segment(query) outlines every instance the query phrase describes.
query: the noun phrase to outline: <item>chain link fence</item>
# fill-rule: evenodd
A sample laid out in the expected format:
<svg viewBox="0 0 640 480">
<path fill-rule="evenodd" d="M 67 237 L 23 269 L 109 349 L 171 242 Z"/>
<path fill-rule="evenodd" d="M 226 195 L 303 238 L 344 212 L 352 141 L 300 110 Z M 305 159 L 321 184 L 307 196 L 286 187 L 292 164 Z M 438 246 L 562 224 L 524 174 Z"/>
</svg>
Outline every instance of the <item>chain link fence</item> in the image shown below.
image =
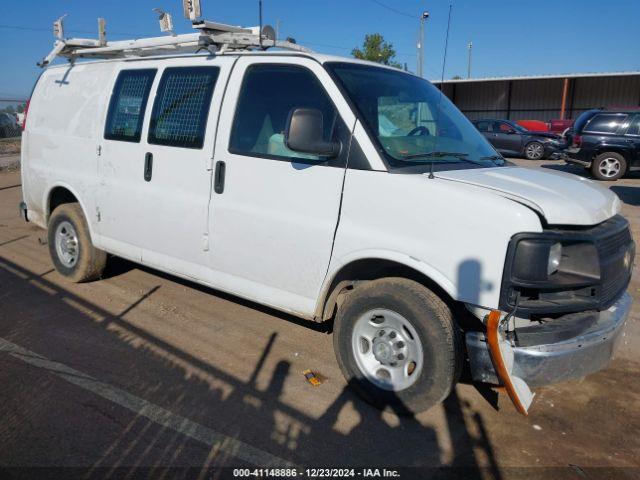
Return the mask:
<svg viewBox="0 0 640 480">
<path fill-rule="evenodd" d="M 19 99 L 9 98 L 4 98 L 0 93 L 0 171 L 9 170 L 19 167 L 19 158 L 21 146 L 22 123 L 24 116 L 25 102 Z"/>
<path fill-rule="evenodd" d="M 22 131 L 21 126 L 23 118 L 25 105 L 24 102 L 18 99 L 4 98 L 0 97 L 0 139 L 10 139 L 20 137 Z"/>
</svg>

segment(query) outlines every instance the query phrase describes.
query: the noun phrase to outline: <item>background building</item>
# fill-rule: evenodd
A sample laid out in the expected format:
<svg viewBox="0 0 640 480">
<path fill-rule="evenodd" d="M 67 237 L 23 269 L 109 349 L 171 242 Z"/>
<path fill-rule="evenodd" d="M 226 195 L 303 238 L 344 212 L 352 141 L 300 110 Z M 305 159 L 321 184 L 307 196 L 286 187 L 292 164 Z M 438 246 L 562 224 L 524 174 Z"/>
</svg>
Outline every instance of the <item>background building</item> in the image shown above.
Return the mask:
<svg viewBox="0 0 640 480">
<path fill-rule="evenodd" d="M 573 119 L 583 111 L 593 108 L 624 108 L 635 109 L 640 108 L 640 72 L 621 72 L 615 73 L 571 74 L 552 76 L 538 76 L 447 80 L 441 83 L 443 91 L 470 119 L 489 118 L 503 118 L 522 121 L 526 119 L 548 121 L 554 119 Z M 433 84 L 439 85 L 440 81 Z"/>
</svg>

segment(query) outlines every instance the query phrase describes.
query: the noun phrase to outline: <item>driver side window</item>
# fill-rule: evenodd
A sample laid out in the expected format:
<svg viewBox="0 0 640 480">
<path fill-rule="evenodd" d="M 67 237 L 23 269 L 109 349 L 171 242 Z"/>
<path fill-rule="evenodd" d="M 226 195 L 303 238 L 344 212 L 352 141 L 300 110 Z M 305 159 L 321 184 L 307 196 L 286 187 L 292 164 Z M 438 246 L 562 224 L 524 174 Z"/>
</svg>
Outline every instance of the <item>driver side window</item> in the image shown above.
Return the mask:
<svg viewBox="0 0 640 480">
<path fill-rule="evenodd" d="M 280 160 L 323 160 L 316 155 L 292 151 L 285 145 L 285 129 L 289 117 L 294 110 L 300 108 L 312 108 L 320 110 L 323 115 L 324 140 L 329 141 L 333 136 L 338 114 L 331 100 L 314 74 L 305 68 L 294 65 L 270 64 L 257 64 L 250 67 L 246 72 L 236 110 L 229 148 L 230 152 L 238 154 Z"/>
<path fill-rule="evenodd" d="M 514 130 L 513 129 L 509 124 L 502 122 L 495 122 L 494 125 L 494 132 L 502 133 L 506 134 L 510 133 Z"/>
</svg>

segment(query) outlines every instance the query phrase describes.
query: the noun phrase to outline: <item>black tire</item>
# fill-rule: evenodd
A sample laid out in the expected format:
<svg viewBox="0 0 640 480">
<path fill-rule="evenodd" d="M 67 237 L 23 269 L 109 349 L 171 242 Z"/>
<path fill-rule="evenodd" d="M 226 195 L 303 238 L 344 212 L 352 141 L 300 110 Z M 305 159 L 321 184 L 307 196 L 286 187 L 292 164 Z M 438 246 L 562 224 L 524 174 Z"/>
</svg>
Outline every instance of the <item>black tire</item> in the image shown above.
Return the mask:
<svg viewBox="0 0 640 480">
<path fill-rule="evenodd" d="M 527 144 L 524 149 L 524 153 L 525 157 L 529 160 L 543 160 L 545 157 L 545 151 L 544 146 L 541 142 L 533 141 Z"/>
<path fill-rule="evenodd" d="M 461 332 L 454 323 L 450 309 L 437 295 L 417 282 L 402 278 L 387 278 L 369 282 L 355 288 L 338 310 L 334 326 L 333 339 L 334 349 L 341 371 L 352 388 L 368 402 L 379 408 L 383 409 L 388 406 L 400 414 L 414 414 L 428 409 L 442 402 L 449 394 L 459 379 L 464 357 Z M 414 383 L 407 388 L 395 392 L 378 387 L 366 378 L 365 374 L 358 366 L 352 346 L 352 336 L 357 319 L 372 309 L 387 309 L 398 313 L 408 320 L 417 333 L 422 344 L 423 356 L 423 367 Z"/>
<path fill-rule="evenodd" d="M 602 181 L 614 181 L 623 177 L 627 170 L 627 163 L 625 158 L 621 154 L 614 152 L 603 152 L 595 157 L 590 168 L 593 177 Z M 616 167 L 618 171 L 614 171 Z"/>
<path fill-rule="evenodd" d="M 51 215 L 48 226 L 48 244 L 51 257 L 57 272 L 72 282 L 77 283 L 85 282 L 97 279 L 101 276 L 106 264 L 107 256 L 105 252 L 94 247 L 91 241 L 89 230 L 82 209 L 78 203 L 69 203 L 58 206 Z M 59 227 L 64 222 L 68 222 L 74 229 L 77 236 L 75 261 L 72 265 L 66 264 L 57 248 L 56 239 L 56 233 Z"/>
</svg>

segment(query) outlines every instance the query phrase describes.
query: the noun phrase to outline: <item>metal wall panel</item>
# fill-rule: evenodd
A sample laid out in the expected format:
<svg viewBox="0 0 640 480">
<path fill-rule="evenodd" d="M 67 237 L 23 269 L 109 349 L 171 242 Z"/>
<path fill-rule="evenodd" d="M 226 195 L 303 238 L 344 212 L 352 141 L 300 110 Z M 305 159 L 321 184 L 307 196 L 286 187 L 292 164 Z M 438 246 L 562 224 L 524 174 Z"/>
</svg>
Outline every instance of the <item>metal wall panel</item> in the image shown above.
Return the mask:
<svg viewBox="0 0 640 480">
<path fill-rule="evenodd" d="M 508 82 L 496 81 L 495 82 L 479 83 L 462 83 L 456 85 L 456 104 L 462 111 L 487 110 L 506 110 L 508 102 Z"/>
<path fill-rule="evenodd" d="M 547 121 L 559 118 L 562 100 L 564 78 L 511 80 L 511 93 L 509 102 L 509 80 L 454 83 L 444 84 L 444 92 L 470 119 L 489 118 L 510 118 L 514 120 L 527 119 Z M 629 75 L 625 76 L 601 76 L 570 78 L 566 106 L 566 118 L 574 118 L 587 109 L 603 107 L 635 108 L 640 107 L 640 75 Z"/>
<path fill-rule="evenodd" d="M 636 107 L 640 106 L 640 76 L 621 76 L 619 77 L 611 77 L 579 78 L 574 80 L 574 85 L 575 91 L 574 96 L 573 109 L 585 109 L 604 107 L 616 107 L 623 108 Z"/>
</svg>

